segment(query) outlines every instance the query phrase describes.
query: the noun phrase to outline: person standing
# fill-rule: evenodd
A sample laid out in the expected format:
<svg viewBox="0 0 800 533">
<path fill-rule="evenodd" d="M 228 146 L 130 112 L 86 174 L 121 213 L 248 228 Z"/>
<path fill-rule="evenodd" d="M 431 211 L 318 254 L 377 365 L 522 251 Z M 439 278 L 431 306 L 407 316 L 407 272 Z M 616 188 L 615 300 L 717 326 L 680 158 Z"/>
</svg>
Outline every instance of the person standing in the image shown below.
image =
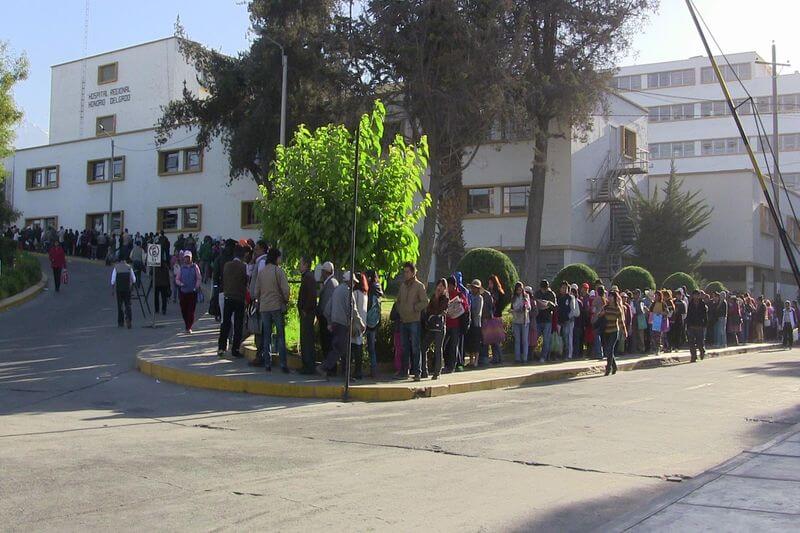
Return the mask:
<svg viewBox="0 0 800 533">
<path fill-rule="evenodd" d="M 727 293 L 723 291 L 720 292 L 716 301 L 716 319 L 717 321 L 715 326 L 716 338 L 715 343 L 718 349 L 727 347 L 727 337 L 726 333 L 728 309 L 727 298 Z"/>
<path fill-rule="evenodd" d="M 624 317 L 624 312 L 621 306 L 621 299 L 618 291 L 610 291 L 610 298 L 600 314 L 605 320 L 604 343 L 604 352 L 607 362 L 606 364 L 605 375 L 616 374 L 617 370 L 617 364 L 615 358 L 615 348 L 620 335 L 626 338 L 627 334 Z"/>
<path fill-rule="evenodd" d="M 132 326 L 131 292 L 133 285 L 136 281 L 135 274 L 122 255 L 120 255 L 115 266 L 112 271 L 111 277 L 112 295 L 116 295 L 118 315 L 117 316 L 118 327 L 123 327 L 123 321 L 129 330 Z"/>
<path fill-rule="evenodd" d="M 697 362 L 698 351 L 701 361 L 705 357 L 705 339 L 706 329 L 708 322 L 708 307 L 701 297 L 700 291 L 695 289 L 692 293 L 688 308 L 685 322 L 691 357 L 691 362 Z"/>
<path fill-rule="evenodd" d="M 315 314 L 317 306 L 317 287 L 313 273 L 310 268 L 310 260 L 306 258 L 300 258 L 300 265 L 301 280 L 297 305 L 300 319 L 300 347 L 302 363 L 301 374 L 313 374 L 315 370 L 315 339 L 314 330 Z"/>
<path fill-rule="evenodd" d="M 66 268 L 66 258 L 64 250 L 60 242 L 56 241 L 49 251 L 48 254 L 53 274 L 55 290 L 58 294 L 60 290 L 62 278 L 62 273 Z"/>
<path fill-rule="evenodd" d="M 282 373 L 289 374 L 285 335 L 285 318 L 289 301 L 289 288 L 287 276 L 280 266 L 281 252 L 276 248 L 271 248 L 267 255 L 266 266 L 258 273 L 254 298 L 258 300 L 261 319 L 262 335 L 261 350 L 266 372 L 271 372 L 271 357 L 269 340 L 272 336 L 272 327 L 274 323 L 276 333 L 276 346 Z"/>
<path fill-rule="evenodd" d="M 651 348 L 655 353 L 655 355 L 659 355 L 661 350 L 662 332 L 664 328 L 663 322 L 667 320 L 668 312 L 668 308 L 664 301 L 664 293 L 661 291 L 655 291 L 654 296 L 654 300 L 650 308 L 649 317 L 651 329 Z"/>
<path fill-rule="evenodd" d="M 786 300 L 781 315 L 782 335 L 783 337 L 782 346 L 787 349 L 791 349 L 793 346 L 793 331 L 797 326 L 797 317 L 795 311 L 791 306 L 790 300 Z"/>
<path fill-rule="evenodd" d="M 396 303 L 401 322 L 401 341 L 403 348 L 403 365 L 407 376 L 407 362 L 410 360 L 415 382 L 421 380 L 421 336 L 420 323 L 422 311 L 427 307 L 428 301 L 424 285 L 416 277 L 416 265 L 411 262 L 406 262 L 403 268 L 403 281 L 400 285 Z"/>
<path fill-rule="evenodd" d="M 470 318 L 470 323 L 465 343 L 465 353 L 472 353 L 471 366 L 478 368 L 479 364 L 486 364 L 486 361 L 481 361 L 481 355 L 483 351 L 482 318 L 483 316 L 484 300 L 482 295 L 483 289 L 480 279 L 474 279 L 469 286 Z"/>
<path fill-rule="evenodd" d="M 738 346 L 740 344 L 739 340 L 741 335 L 742 327 L 742 316 L 743 314 L 741 300 L 734 294 L 730 294 L 728 301 L 727 332 L 730 336 L 731 341 L 734 346 Z"/>
<path fill-rule="evenodd" d="M 353 278 L 353 297 L 354 307 L 350 332 L 351 356 L 351 363 L 354 367 L 351 373 L 351 381 L 357 381 L 363 379 L 363 348 L 365 339 L 366 327 L 366 321 L 368 309 L 368 298 L 369 288 L 366 276 L 359 272 L 356 272 Z"/>
<path fill-rule="evenodd" d="M 566 359 L 572 359 L 573 351 L 573 331 L 575 319 L 579 317 L 580 312 L 575 298 L 573 297 L 569 283 L 563 280 L 559 288 L 559 295 L 557 298 L 557 318 L 563 346 L 563 357 Z"/>
<path fill-rule="evenodd" d="M 335 266 L 329 261 L 322 263 L 321 272 L 321 279 L 322 285 L 319 294 L 316 313 L 319 332 L 320 342 L 322 353 L 321 355 L 324 360 L 332 349 L 333 332 L 329 325 L 329 317 L 325 314 L 328 308 L 328 304 L 334 292 L 338 285 L 338 281 L 334 276 Z"/>
<path fill-rule="evenodd" d="M 264 340 L 261 335 L 261 329 L 260 311 L 258 313 L 259 303 L 255 297 L 257 277 L 267 263 L 267 253 L 269 249 L 269 244 L 264 240 L 260 240 L 253 244 L 252 253 L 250 259 L 247 259 L 248 252 L 250 244 L 246 241 L 240 240 L 238 245 L 242 247 L 245 253 L 245 257 L 243 260 L 246 265 L 249 282 L 249 291 L 251 298 L 250 307 L 247 311 L 247 316 L 253 316 L 255 320 L 249 325 L 257 332 L 256 337 L 257 356 L 247 364 L 256 368 L 263 367 L 265 363 L 261 357 L 261 344 Z M 219 285 L 219 305 L 220 313 L 224 312 L 224 283 Z M 266 340 L 271 343 L 274 348 L 274 343 L 271 338 Z M 235 241 L 231 241 L 233 246 L 236 246 Z"/>
<path fill-rule="evenodd" d="M 380 325 L 382 317 L 382 312 L 381 303 L 383 296 L 383 292 L 378 273 L 374 270 L 367 270 L 366 275 L 369 289 L 368 298 L 368 308 L 367 315 L 365 320 L 367 329 L 366 333 L 367 347 L 370 359 L 370 377 L 374 378 L 378 378 L 378 367 L 376 345 L 378 329 Z"/>
<path fill-rule="evenodd" d="M 233 327 L 233 336 L 231 348 L 231 355 L 236 358 L 241 358 L 240 347 L 243 327 L 244 311 L 247 288 L 247 276 L 246 267 L 242 260 L 245 250 L 238 245 L 234 251 L 234 259 L 225 264 L 223 275 L 225 290 L 225 301 L 218 341 L 218 356 L 222 357 L 226 352 L 231 326 Z"/>
<path fill-rule="evenodd" d="M 446 329 L 446 312 L 448 307 L 449 297 L 448 283 L 445 278 L 441 278 L 438 282 L 426 308 L 426 337 L 425 348 L 433 341 L 434 356 L 433 369 L 431 377 L 432 380 L 437 380 L 442 372 L 443 366 L 443 354 Z"/>
<path fill-rule="evenodd" d="M 764 331 L 766 316 L 766 307 L 763 294 L 758 297 L 758 303 L 753 314 L 752 318 L 754 333 L 754 341 L 758 343 L 764 343 Z"/>
<path fill-rule="evenodd" d="M 348 343 L 352 344 L 354 329 L 356 333 L 362 332 L 365 328 L 355 302 L 355 292 L 350 289 L 351 273 L 348 271 L 344 273 L 342 283 L 337 285 L 327 302 L 325 312 L 329 322 L 328 327 L 332 334 L 332 348 L 326 355 L 325 361 L 317 368 L 317 372 L 328 377 L 335 375 L 338 362 L 345 364 L 348 351 Z"/>
<path fill-rule="evenodd" d="M 517 282 L 514 287 L 511 303 L 512 325 L 514 339 L 515 361 L 518 364 L 523 364 L 527 362 L 530 319 L 531 302 L 522 282 Z"/>
<path fill-rule="evenodd" d="M 534 294 L 535 306 L 538 311 L 536 318 L 536 327 L 538 335 L 542 336 L 542 344 L 541 361 L 548 361 L 550 352 L 552 328 L 553 312 L 556 307 L 556 294 L 550 289 L 548 280 L 541 280 L 539 290 Z"/>
<path fill-rule="evenodd" d="M 632 303 L 633 312 L 632 327 L 634 329 L 633 342 L 634 347 L 633 352 L 642 354 L 646 353 L 645 336 L 645 331 L 647 328 L 647 307 L 643 299 L 641 289 L 634 290 L 634 297 Z"/>
<path fill-rule="evenodd" d="M 184 321 L 186 333 L 191 334 L 195 319 L 195 313 L 197 301 L 197 292 L 200 288 L 201 284 L 201 275 L 198 267 L 193 261 L 193 257 L 191 252 L 185 251 L 183 255 L 182 263 L 178 271 L 175 282 L 179 289 L 179 300 L 181 312 Z"/>
<path fill-rule="evenodd" d="M 170 270 L 168 261 L 163 260 L 163 255 L 159 266 L 154 268 L 154 312 L 158 314 L 159 310 L 165 315 L 170 294 Z"/>
</svg>

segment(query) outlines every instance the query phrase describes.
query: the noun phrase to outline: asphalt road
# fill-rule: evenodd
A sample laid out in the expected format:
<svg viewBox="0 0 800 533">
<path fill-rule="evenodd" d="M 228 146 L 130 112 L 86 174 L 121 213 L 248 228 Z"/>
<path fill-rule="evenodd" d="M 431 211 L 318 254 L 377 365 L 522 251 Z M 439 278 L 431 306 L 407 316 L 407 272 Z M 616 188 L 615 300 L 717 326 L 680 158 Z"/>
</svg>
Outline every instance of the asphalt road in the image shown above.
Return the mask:
<svg viewBox="0 0 800 533">
<path fill-rule="evenodd" d="M 49 291 L 21 307 L 0 314 L 0 529 L 13 531 L 128 530 L 273 530 L 292 531 L 337 530 L 456 531 L 613 529 L 613 520 L 674 488 L 678 478 L 693 477 L 800 422 L 798 351 L 777 351 L 722 358 L 700 363 L 534 386 L 385 404 L 322 402 L 261 397 L 190 389 L 156 381 L 133 369 L 134 353 L 181 331 L 176 307 L 169 310 L 165 328 L 144 330 L 139 312 L 133 330 L 118 330 L 105 267 L 75 263 L 71 268 L 72 282 L 61 295 Z"/>
</svg>

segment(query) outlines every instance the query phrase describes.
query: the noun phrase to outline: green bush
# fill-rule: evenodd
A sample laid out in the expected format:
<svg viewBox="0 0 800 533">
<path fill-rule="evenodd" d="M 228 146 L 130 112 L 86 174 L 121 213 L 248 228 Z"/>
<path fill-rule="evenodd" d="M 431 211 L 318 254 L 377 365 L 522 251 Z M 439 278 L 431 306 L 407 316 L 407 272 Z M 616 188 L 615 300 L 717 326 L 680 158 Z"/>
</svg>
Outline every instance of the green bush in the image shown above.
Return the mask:
<svg viewBox="0 0 800 533">
<path fill-rule="evenodd" d="M 511 294 L 514 284 L 520 279 L 517 270 L 513 263 L 507 255 L 499 251 L 488 248 L 476 248 L 469 251 L 461 260 L 458 265 L 457 270 L 462 272 L 465 286 L 469 284 L 473 279 L 479 279 L 486 286 L 490 275 L 497 275 L 506 293 L 506 297 L 500 303 L 500 310 L 504 309 L 511 300 L 507 297 Z"/>
<path fill-rule="evenodd" d="M 560 270 L 551 283 L 551 285 L 555 291 L 564 280 L 571 284 L 578 284 L 579 286 L 584 283 L 588 283 L 591 287 L 599 277 L 597 273 L 592 268 L 585 264 L 581 263 L 575 263 L 566 266 Z"/>
<path fill-rule="evenodd" d="M 16 253 L 17 245 L 13 240 L 4 237 L 0 237 L 0 260 L 2 263 L 4 269 L 8 268 L 10 269 L 13 264 Z"/>
<path fill-rule="evenodd" d="M 706 286 L 705 291 L 710 294 L 714 292 L 720 292 L 728 290 L 722 282 L 718 281 L 712 281 Z"/>
<path fill-rule="evenodd" d="M 676 272 L 666 278 L 662 284 L 663 288 L 674 290 L 685 286 L 689 293 L 698 288 L 697 283 L 690 275 L 683 272 Z"/>
<path fill-rule="evenodd" d="M 613 279 L 613 285 L 617 285 L 620 290 L 632 290 L 639 289 L 644 290 L 656 288 L 656 283 L 651 273 L 647 270 L 641 267 L 635 266 L 627 266 L 620 270 Z"/>
<path fill-rule="evenodd" d="M 30 255 L 25 253 L 17 253 L 13 268 L 9 268 L 4 260 L 3 267 L 2 276 L 0 276 L 0 299 L 15 295 L 40 281 L 41 277 L 41 268 L 38 260 Z"/>
</svg>

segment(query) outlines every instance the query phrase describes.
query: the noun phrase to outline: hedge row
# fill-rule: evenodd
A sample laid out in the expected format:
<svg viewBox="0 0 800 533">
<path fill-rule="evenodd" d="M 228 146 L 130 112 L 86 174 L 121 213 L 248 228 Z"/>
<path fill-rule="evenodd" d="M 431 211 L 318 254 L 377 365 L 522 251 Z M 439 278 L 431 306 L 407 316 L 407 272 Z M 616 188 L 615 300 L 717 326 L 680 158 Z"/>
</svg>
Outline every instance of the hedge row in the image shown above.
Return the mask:
<svg viewBox="0 0 800 533">
<path fill-rule="evenodd" d="M 0 300 L 9 297 L 21 292 L 40 281 L 42 276 L 40 264 L 38 260 L 30 255 L 25 253 L 18 253 L 15 258 L 13 266 L 9 268 L 6 261 L 3 262 L 3 266 L 2 275 L 0 275 Z"/>
</svg>

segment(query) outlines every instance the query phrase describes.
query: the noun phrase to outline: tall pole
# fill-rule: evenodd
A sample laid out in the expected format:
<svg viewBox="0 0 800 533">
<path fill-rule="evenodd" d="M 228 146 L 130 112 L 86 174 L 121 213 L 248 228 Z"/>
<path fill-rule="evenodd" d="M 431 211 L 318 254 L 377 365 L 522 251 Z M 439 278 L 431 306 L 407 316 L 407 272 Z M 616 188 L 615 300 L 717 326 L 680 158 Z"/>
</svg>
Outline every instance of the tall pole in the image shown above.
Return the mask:
<svg viewBox="0 0 800 533">
<path fill-rule="evenodd" d="M 772 185 L 776 211 L 778 216 L 782 218 L 780 208 L 780 194 L 779 151 L 780 153 L 778 122 L 778 103 L 776 47 L 773 40 L 772 45 L 772 91 L 773 147 L 773 160 Z M 773 241 L 773 261 L 774 271 L 773 298 L 777 297 L 780 292 L 781 264 L 781 245 L 776 235 Z"/>
<path fill-rule="evenodd" d="M 109 201 L 108 222 L 108 231 L 109 237 L 113 236 L 113 194 L 114 172 L 115 146 L 113 137 L 111 140 L 111 152 L 110 175 L 109 183 L 110 183 Z"/>
<path fill-rule="evenodd" d="M 354 180 L 354 191 L 352 229 L 351 240 L 351 251 L 350 284 L 349 288 L 350 294 L 350 299 L 354 298 L 354 294 L 353 290 L 354 286 L 356 243 L 356 232 L 359 176 L 360 138 L 361 122 L 359 118 L 357 124 L 357 128 L 355 136 L 355 157 Z M 352 343 L 348 341 L 347 357 L 345 365 L 345 376 L 344 399 L 346 402 L 349 398 L 349 388 L 351 371 Z M 353 311 L 353 304 L 351 301 L 349 316 L 349 330 L 348 334 L 351 334 L 354 320 Z"/>
<path fill-rule="evenodd" d="M 283 48 L 281 46 L 282 58 L 282 78 L 281 101 L 281 111 L 280 134 L 280 144 L 286 147 L 286 127 L 287 105 L 287 89 L 288 67 L 288 58 Z"/>
</svg>

